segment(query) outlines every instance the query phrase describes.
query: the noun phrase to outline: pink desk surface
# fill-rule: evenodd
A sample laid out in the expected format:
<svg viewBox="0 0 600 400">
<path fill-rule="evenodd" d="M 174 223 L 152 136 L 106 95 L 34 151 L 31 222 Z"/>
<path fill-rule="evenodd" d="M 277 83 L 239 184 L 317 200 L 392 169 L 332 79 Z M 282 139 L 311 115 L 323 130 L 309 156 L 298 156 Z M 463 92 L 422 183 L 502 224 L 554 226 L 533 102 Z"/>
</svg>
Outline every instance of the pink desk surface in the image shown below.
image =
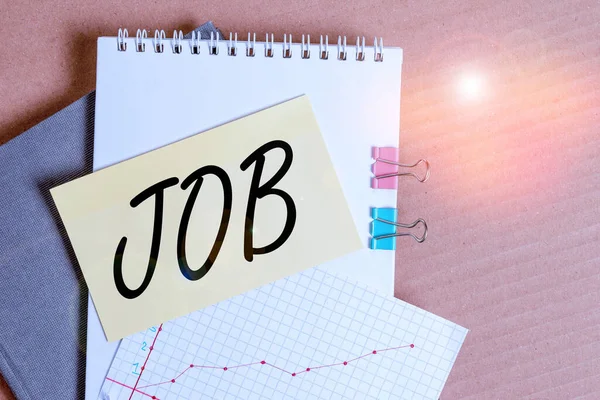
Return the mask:
<svg viewBox="0 0 600 400">
<path fill-rule="evenodd" d="M 401 158 L 408 162 L 425 156 L 432 163 L 432 178 L 424 185 L 408 178 L 400 181 L 399 206 L 406 221 L 421 216 L 429 222 L 430 236 L 421 246 L 408 239 L 398 242 L 395 295 L 471 329 L 441 399 L 534 398 L 539 399 L 600 398 L 600 3 L 596 1 L 507 0 L 502 2 L 357 0 L 343 2 L 299 0 L 288 2 L 249 0 L 244 2 L 175 0 L 145 5 L 140 1 L 41 1 L 3 2 L 0 21 L 0 143 L 10 139 L 95 88 L 95 39 L 100 35 L 115 35 L 119 27 L 188 31 L 210 18 L 224 31 L 276 32 L 276 40 L 282 40 L 284 33 L 311 34 L 384 36 L 384 44 L 405 48 L 402 95 Z M 11 399 L 10 392 L 0 384 L 0 399 Z"/>
</svg>

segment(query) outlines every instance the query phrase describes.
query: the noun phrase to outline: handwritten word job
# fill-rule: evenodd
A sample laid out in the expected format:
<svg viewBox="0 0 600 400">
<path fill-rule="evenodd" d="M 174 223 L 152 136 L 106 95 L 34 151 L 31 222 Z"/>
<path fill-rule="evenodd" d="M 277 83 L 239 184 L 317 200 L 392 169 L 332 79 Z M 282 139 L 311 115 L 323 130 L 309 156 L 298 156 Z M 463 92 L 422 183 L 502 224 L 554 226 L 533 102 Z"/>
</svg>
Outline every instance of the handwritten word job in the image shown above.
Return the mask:
<svg viewBox="0 0 600 400">
<path fill-rule="evenodd" d="M 196 170 L 183 180 L 180 187 L 184 190 L 191 189 L 182 213 L 177 236 L 177 258 L 180 271 L 185 278 L 195 282 L 206 275 L 216 261 L 228 229 L 233 199 L 231 179 L 223 169 L 215 165 L 207 165 Z M 248 262 L 252 262 L 255 254 L 263 255 L 274 251 L 283 245 L 290 236 L 294 228 L 296 220 L 296 207 L 292 198 L 287 192 L 274 187 L 290 169 L 293 159 L 293 151 L 288 143 L 280 140 L 276 140 L 264 144 L 248 156 L 240 165 L 241 171 L 246 171 L 251 165 L 255 164 L 249 191 L 245 217 L 243 255 Z M 203 265 L 195 269 L 189 265 L 186 255 L 186 239 L 189 221 L 198 195 L 202 186 L 205 175 L 213 175 L 219 179 L 223 190 L 224 200 L 220 224 L 215 241 Z M 162 229 L 165 190 L 180 183 L 178 177 L 171 177 L 155 184 L 142 191 L 131 200 L 130 205 L 133 209 L 153 196 L 155 201 L 152 239 L 149 259 L 143 282 L 135 289 L 131 289 L 124 283 L 122 263 L 128 237 L 122 237 L 115 252 L 113 267 L 113 274 L 116 287 L 119 293 L 127 299 L 133 299 L 141 295 L 149 285 L 155 271 L 160 248 Z M 255 248 L 253 244 L 253 230 L 256 201 L 270 195 L 279 196 L 285 203 L 287 212 L 285 225 L 279 237 L 265 247 Z M 284 150 L 285 157 L 281 167 L 268 181 L 260 186 L 260 182 L 265 162 L 265 154 L 274 149 Z"/>
</svg>

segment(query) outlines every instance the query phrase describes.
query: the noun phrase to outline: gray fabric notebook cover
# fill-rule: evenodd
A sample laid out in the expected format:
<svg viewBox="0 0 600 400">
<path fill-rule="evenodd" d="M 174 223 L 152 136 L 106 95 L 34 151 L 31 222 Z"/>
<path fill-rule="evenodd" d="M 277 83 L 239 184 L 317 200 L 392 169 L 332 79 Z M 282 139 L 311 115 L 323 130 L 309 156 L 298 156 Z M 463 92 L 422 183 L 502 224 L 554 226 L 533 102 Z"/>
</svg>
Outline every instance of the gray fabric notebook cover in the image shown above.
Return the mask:
<svg viewBox="0 0 600 400">
<path fill-rule="evenodd" d="M 95 93 L 92 92 L 0 147 L 0 371 L 18 399 L 80 399 L 84 398 L 87 300 L 87 289 L 64 228 L 49 192 L 50 188 L 92 172 Z M 213 24 L 209 22 L 195 30 L 202 33 L 202 38 L 210 38 L 210 32 L 217 32 Z"/>
</svg>

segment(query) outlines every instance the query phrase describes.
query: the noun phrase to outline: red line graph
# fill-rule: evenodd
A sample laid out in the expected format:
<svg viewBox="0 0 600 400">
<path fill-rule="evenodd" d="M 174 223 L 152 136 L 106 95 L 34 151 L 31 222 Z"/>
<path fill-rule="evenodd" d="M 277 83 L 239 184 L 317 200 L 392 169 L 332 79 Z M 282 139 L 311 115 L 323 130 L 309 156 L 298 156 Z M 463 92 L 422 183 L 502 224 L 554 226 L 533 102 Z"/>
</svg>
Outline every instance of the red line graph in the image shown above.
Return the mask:
<svg viewBox="0 0 600 400">
<path fill-rule="evenodd" d="M 137 392 L 153 399 L 159 400 L 156 396 L 144 392 L 139 389 L 143 389 L 157 386 L 176 383 L 178 379 L 191 369 L 218 369 L 225 372 L 229 370 L 257 365 L 264 365 L 281 371 L 293 377 L 314 370 L 339 366 L 345 366 L 353 362 L 366 357 L 376 355 L 388 351 L 397 350 L 405 348 L 415 348 L 414 344 L 405 345 L 376 350 L 348 360 L 330 364 L 308 367 L 302 370 L 295 372 L 286 370 L 273 364 L 269 363 L 265 360 L 244 364 L 229 366 L 211 366 L 191 364 L 173 378 L 166 381 L 150 384 L 138 387 L 138 384 L 156 342 L 158 335 L 162 329 L 162 323 L 157 331 L 150 349 L 134 387 L 129 386 L 108 377 L 105 379 L 120 385 L 132 390 L 129 400 L 131 399 L 135 392 Z"/>
<path fill-rule="evenodd" d="M 140 374 L 139 374 L 130 396 L 129 399 L 130 400 L 136 391 L 137 386 L 144 371 L 149 358 L 154 348 L 157 339 L 159 334 L 162 330 L 162 328 L 163 324 L 161 323 L 157 330 L 157 332 L 155 336 L 151 346 L 150 346 L 148 354 L 141 368 Z M 156 396 L 152 396 L 153 399 L 156 399 Z"/>
<path fill-rule="evenodd" d="M 131 389 L 135 392 L 137 392 L 152 398 L 155 399 L 156 399 L 156 397 L 144 392 L 140 390 L 125 384 L 115 380 L 108 377 L 105 379 L 108 380 L 122 386 L 126 388 Z"/>
</svg>

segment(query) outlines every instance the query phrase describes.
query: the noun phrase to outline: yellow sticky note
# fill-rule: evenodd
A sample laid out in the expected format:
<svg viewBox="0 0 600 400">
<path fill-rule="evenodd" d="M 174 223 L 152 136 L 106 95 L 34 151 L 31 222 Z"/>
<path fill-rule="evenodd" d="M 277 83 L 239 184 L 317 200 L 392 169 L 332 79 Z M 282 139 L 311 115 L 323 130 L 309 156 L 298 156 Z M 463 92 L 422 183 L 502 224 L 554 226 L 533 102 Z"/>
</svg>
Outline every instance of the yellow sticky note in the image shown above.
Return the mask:
<svg viewBox="0 0 600 400">
<path fill-rule="evenodd" d="M 108 340 L 112 341 L 167 320 L 175 318 L 359 249 L 362 245 L 308 99 L 303 96 L 107 168 L 52 189 L 52 194 L 78 259 Z"/>
</svg>

